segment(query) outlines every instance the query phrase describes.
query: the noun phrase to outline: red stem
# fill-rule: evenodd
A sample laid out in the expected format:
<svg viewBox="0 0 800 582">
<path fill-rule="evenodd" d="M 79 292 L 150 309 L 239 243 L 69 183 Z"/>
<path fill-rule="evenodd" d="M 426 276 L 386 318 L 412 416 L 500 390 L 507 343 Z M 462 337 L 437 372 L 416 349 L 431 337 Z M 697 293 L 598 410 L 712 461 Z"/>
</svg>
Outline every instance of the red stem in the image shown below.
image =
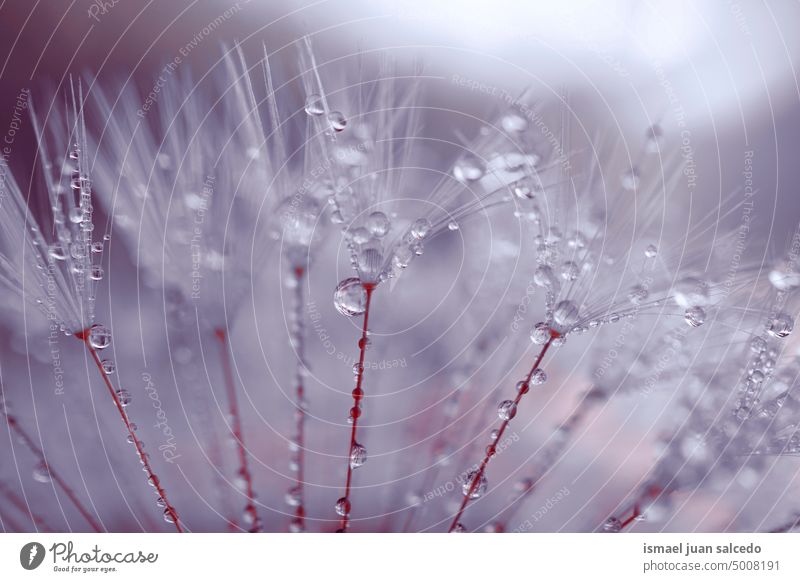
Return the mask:
<svg viewBox="0 0 800 582">
<path fill-rule="evenodd" d="M 473 493 L 482 479 L 489 462 L 494 455 L 496 450 L 494 443 L 501 441 L 504 433 L 509 424 L 511 419 L 507 419 L 502 421 L 498 430 L 497 436 L 489 446 L 479 466 L 477 471 L 473 477 L 468 492 L 464 496 L 460 507 L 453 520 L 448 531 L 452 533 L 460 521 L 462 515 L 470 501 Z M 542 348 L 539 354 L 524 381 L 528 386 L 534 373 L 541 363 L 553 340 L 557 338 L 561 334 L 551 329 L 549 338 Z M 517 407 L 527 390 L 522 390 L 518 392 L 513 405 Z"/>
<path fill-rule="evenodd" d="M 180 534 L 184 531 L 180 523 L 177 512 L 169 502 L 165 491 L 150 465 L 149 458 L 145 452 L 141 442 L 137 436 L 113 386 L 102 365 L 101 359 L 89 340 L 89 328 L 75 334 L 76 338 L 82 341 L 92 357 L 109 392 L 140 458 L 149 481 L 155 488 L 159 496 L 165 504 L 165 514 L 170 517 L 176 529 Z"/>
<path fill-rule="evenodd" d="M 95 532 L 100 533 L 102 530 L 100 526 L 90 513 L 84 506 L 73 491 L 56 471 L 47 463 L 43 451 L 38 447 L 27 433 L 21 427 L 14 416 L 6 414 L 7 421 L 10 427 L 33 453 L 47 470 L 54 482 L 59 486 L 81 515 L 92 528 Z"/>
<path fill-rule="evenodd" d="M 37 529 L 41 529 L 45 532 L 51 532 L 53 531 L 42 517 L 34 513 L 29 507 L 27 503 L 12 490 L 8 488 L 3 484 L 0 484 L 0 491 L 3 491 L 11 503 L 13 505 L 23 514 L 28 516 L 31 520 L 33 524 Z"/>
<path fill-rule="evenodd" d="M 260 531 L 260 526 L 254 501 L 255 496 L 252 477 L 248 467 L 248 462 L 237 398 L 235 383 L 230 359 L 229 348 L 225 330 L 217 328 L 214 333 L 220 344 L 220 351 L 229 407 L 229 413 L 231 418 L 233 435 L 236 441 L 239 460 L 240 474 L 245 483 L 247 502 L 245 513 L 252 515 L 252 522 L 250 532 L 254 533 Z"/>
<path fill-rule="evenodd" d="M 353 406 L 350 412 L 352 423 L 349 448 L 347 456 L 347 473 L 344 498 L 349 506 L 353 467 L 351 465 L 351 454 L 356 444 L 358 420 L 361 414 L 360 403 L 364 396 L 362 387 L 364 374 L 364 363 L 368 340 L 368 325 L 372 294 L 376 287 L 376 283 L 362 283 L 366 293 L 366 299 L 361 338 L 358 343 L 359 349 L 359 360 L 356 379 L 356 386 L 352 393 L 353 399 Z M 346 507 L 340 522 L 340 531 L 346 532 L 349 522 L 350 507 Z"/>
<path fill-rule="evenodd" d="M 298 342 L 297 351 L 298 363 L 296 383 L 296 431 L 297 459 L 298 467 L 296 473 L 295 486 L 299 494 L 299 502 L 295 511 L 295 522 L 302 532 L 305 527 L 304 484 L 304 430 L 305 418 L 304 405 L 305 393 L 303 383 L 302 366 L 304 366 L 304 352 L 303 329 L 301 325 L 298 329 Z M 296 305 L 297 325 L 300 325 L 302 314 L 302 279 L 304 275 L 304 267 L 295 267 L 296 284 Z"/>
</svg>

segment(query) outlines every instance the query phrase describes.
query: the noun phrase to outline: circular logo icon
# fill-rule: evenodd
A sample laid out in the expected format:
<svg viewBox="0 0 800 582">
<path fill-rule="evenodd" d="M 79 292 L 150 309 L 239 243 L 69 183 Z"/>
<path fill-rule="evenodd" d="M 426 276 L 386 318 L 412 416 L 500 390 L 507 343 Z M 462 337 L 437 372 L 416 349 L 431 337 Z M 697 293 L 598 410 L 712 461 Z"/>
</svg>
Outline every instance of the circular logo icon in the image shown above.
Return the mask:
<svg viewBox="0 0 800 582">
<path fill-rule="evenodd" d="M 20 552 L 20 562 L 23 568 L 27 570 L 33 570 L 40 566 L 45 557 L 45 549 L 43 545 L 37 542 L 30 542 L 23 546 Z"/>
</svg>

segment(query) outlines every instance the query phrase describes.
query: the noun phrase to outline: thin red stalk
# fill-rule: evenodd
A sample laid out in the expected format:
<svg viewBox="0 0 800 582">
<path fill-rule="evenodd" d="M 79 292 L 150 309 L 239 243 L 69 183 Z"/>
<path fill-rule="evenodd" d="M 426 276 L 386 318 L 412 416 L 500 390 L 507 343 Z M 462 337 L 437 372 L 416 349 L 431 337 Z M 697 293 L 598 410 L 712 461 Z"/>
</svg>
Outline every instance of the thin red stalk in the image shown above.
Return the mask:
<svg viewBox="0 0 800 582">
<path fill-rule="evenodd" d="M 353 406 L 350 412 L 350 417 L 352 421 L 350 441 L 347 457 L 347 473 L 344 497 L 347 506 L 340 522 L 340 530 L 345 533 L 349 524 L 350 502 L 350 494 L 353 468 L 351 464 L 351 454 L 356 444 L 358 420 L 361 414 L 360 403 L 364 396 L 363 386 L 365 356 L 368 343 L 368 328 L 371 300 L 376 284 L 372 283 L 363 283 L 366 294 L 364 317 L 361 337 L 358 343 L 359 349 L 359 359 L 356 378 L 356 386 L 352 393 L 353 399 Z"/>
<path fill-rule="evenodd" d="M 46 461 L 43 451 L 38 447 L 27 433 L 21 427 L 14 416 L 6 414 L 7 421 L 10 427 L 38 459 L 41 464 L 47 469 L 48 473 L 52 479 L 62 490 L 81 515 L 95 532 L 102 532 L 101 527 L 84 506 L 73 491 L 59 474 Z"/>
<path fill-rule="evenodd" d="M 636 521 L 642 514 L 642 504 L 650 500 L 653 500 L 665 492 L 658 485 L 651 485 L 633 504 L 630 508 L 622 512 L 622 518 L 617 518 L 620 523 L 620 531 Z"/>
<path fill-rule="evenodd" d="M 296 378 L 296 410 L 295 414 L 296 426 L 295 442 L 297 446 L 297 465 L 295 487 L 298 493 L 298 503 L 295 510 L 295 523 L 301 531 L 305 528 L 304 483 L 304 463 L 305 459 L 304 450 L 304 431 L 305 419 L 304 402 L 305 398 L 304 379 L 302 368 L 304 364 L 304 343 L 302 323 L 302 309 L 303 301 L 302 282 L 304 274 L 303 267 L 295 267 L 296 288 L 295 305 L 296 325 L 298 325 L 297 336 L 297 352 L 298 364 Z"/>
<path fill-rule="evenodd" d="M 526 487 L 517 497 L 513 499 L 504 518 L 498 519 L 497 523 L 500 532 L 506 531 L 508 525 L 520 509 L 523 503 L 534 491 L 540 482 L 546 475 L 549 470 L 555 463 L 555 462 L 549 466 L 537 466 L 529 478 L 530 482 L 530 486 Z M 559 432 L 571 432 L 582 420 L 587 413 L 591 404 L 596 401 L 591 399 L 586 394 L 583 399 L 574 411 L 559 427 Z M 560 457 L 568 442 L 566 439 L 564 441 L 556 442 L 552 449 L 552 453 L 547 450 L 544 454 L 545 458 L 551 458 Z"/>
<path fill-rule="evenodd" d="M 448 531 L 453 532 L 460 520 L 475 490 L 482 479 L 489 462 L 494 455 L 496 450 L 494 443 L 501 441 L 504 433 L 509 424 L 511 419 L 507 419 L 502 421 L 498 430 L 497 436 L 489 446 L 475 474 L 472 478 L 469 489 L 463 499 L 458 511 L 453 520 Z M 532 376 L 541 363 L 553 340 L 559 337 L 559 333 L 551 330 L 549 338 L 542 348 L 524 381 L 529 386 Z M 515 407 L 517 407 L 524 395 L 528 391 L 518 391 L 517 395 L 513 402 Z"/>
<path fill-rule="evenodd" d="M 149 458 L 145 452 L 141 442 L 137 436 L 129 418 L 109 377 L 103 368 L 101 360 L 96 350 L 91 344 L 89 338 L 89 329 L 74 334 L 76 338 L 82 341 L 92 357 L 99 372 L 108 390 L 140 458 L 141 462 L 148 477 L 148 481 L 154 486 L 160 498 L 165 503 L 165 514 L 169 516 L 178 532 L 184 533 L 177 512 L 168 500 L 166 493 L 150 465 Z"/>
<path fill-rule="evenodd" d="M 247 453 L 243 434 L 241 418 L 239 411 L 235 384 L 230 357 L 227 335 L 223 329 L 215 329 L 215 335 L 220 343 L 220 352 L 226 388 L 233 435 L 236 442 L 240 466 L 239 473 L 245 484 L 245 492 L 247 499 L 247 504 L 244 512 L 252 516 L 251 532 L 261 531 L 254 500 L 255 496 L 252 478 L 248 465 Z"/>
</svg>

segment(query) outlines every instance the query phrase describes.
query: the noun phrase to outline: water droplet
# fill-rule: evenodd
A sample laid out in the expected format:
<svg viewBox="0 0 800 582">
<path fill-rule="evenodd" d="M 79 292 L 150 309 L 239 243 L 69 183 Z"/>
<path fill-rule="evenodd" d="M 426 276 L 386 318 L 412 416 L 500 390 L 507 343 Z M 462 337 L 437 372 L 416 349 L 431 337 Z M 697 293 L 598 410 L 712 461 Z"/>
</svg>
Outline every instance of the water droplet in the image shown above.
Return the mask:
<svg viewBox="0 0 800 582">
<path fill-rule="evenodd" d="M 556 288 L 558 284 L 557 280 L 551 268 L 546 265 L 544 265 L 537 268 L 534 273 L 534 283 L 540 287 L 549 288 Z"/>
<path fill-rule="evenodd" d="M 346 316 L 351 317 L 363 314 L 366 308 L 366 304 L 367 294 L 359 278 L 352 277 L 341 281 L 334 292 L 334 305 L 338 312 Z"/>
<path fill-rule="evenodd" d="M 74 207 L 70 209 L 68 214 L 70 222 L 77 224 L 83 221 L 84 217 L 84 213 L 82 209 L 78 207 Z"/>
<path fill-rule="evenodd" d="M 631 191 L 636 190 L 639 186 L 640 182 L 640 178 L 638 170 L 634 168 L 627 171 L 622 175 L 622 186 L 627 190 Z"/>
<path fill-rule="evenodd" d="M 163 510 L 163 517 L 164 521 L 168 523 L 173 524 L 175 523 L 175 519 L 173 515 L 171 510 L 168 508 Z"/>
<path fill-rule="evenodd" d="M 448 229 L 451 231 L 455 231 L 459 230 L 459 224 L 455 221 L 450 221 L 448 224 Z"/>
<path fill-rule="evenodd" d="M 689 308 L 685 311 L 684 318 L 687 323 L 692 327 L 698 327 L 702 325 L 705 321 L 706 317 L 706 313 L 704 309 L 698 306 Z"/>
<path fill-rule="evenodd" d="M 369 231 L 364 227 L 358 227 L 350 231 L 350 235 L 352 240 L 355 244 L 361 245 L 366 243 L 370 240 L 371 236 Z"/>
<path fill-rule="evenodd" d="M 324 114 L 324 108 L 322 99 L 320 95 L 316 94 L 311 94 L 307 96 L 305 104 L 305 111 L 308 115 L 315 116 L 319 116 Z"/>
<path fill-rule="evenodd" d="M 514 113 L 507 114 L 501 120 L 501 124 L 504 130 L 508 132 L 519 132 L 523 131 L 527 128 L 528 124 L 527 120 L 523 117 Z"/>
<path fill-rule="evenodd" d="M 800 287 L 800 274 L 791 261 L 784 260 L 773 268 L 769 273 L 768 278 L 773 287 L 781 291 L 789 291 Z"/>
<path fill-rule="evenodd" d="M 302 501 L 302 489 L 299 487 L 293 487 L 287 491 L 285 497 L 285 501 L 289 506 L 296 507 L 300 505 Z"/>
<path fill-rule="evenodd" d="M 32 472 L 32 476 L 35 481 L 41 483 L 48 483 L 51 481 L 51 477 L 49 469 L 47 465 L 43 461 L 34 467 Z"/>
<path fill-rule="evenodd" d="M 530 387 L 528 382 L 524 381 L 519 381 L 516 385 L 516 389 L 518 393 L 525 394 L 528 392 Z"/>
<path fill-rule="evenodd" d="M 350 513 L 351 507 L 350 501 L 346 498 L 343 497 L 336 501 L 335 510 L 338 515 L 342 516 L 346 516 Z"/>
<path fill-rule="evenodd" d="M 562 264 L 561 269 L 561 275 L 564 280 L 569 281 L 573 281 L 577 279 L 580 273 L 580 270 L 577 264 L 571 261 L 567 261 Z"/>
<path fill-rule="evenodd" d="M 763 338 L 756 336 L 751 340 L 750 345 L 750 349 L 755 353 L 761 353 L 767 351 L 767 342 Z"/>
<path fill-rule="evenodd" d="M 366 462 L 367 458 L 367 451 L 365 447 L 359 443 L 355 443 L 351 449 L 350 458 L 350 468 L 356 468 L 362 466 Z"/>
<path fill-rule="evenodd" d="M 603 527 L 603 531 L 610 533 L 619 533 L 622 529 L 622 525 L 619 519 L 615 517 L 610 517 L 604 522 Z"/>
<path fill-rule="evenodd" d="M 709 295 L 708 286 L 706 282 L 693 277 L 686 277 L 677 282 L 673 289 L 673 297 L 677 305 L 685 309 L 696 306 L 703 306 L 707 304 L 709 299 Z"/>
<path fill-rule="evenodd" d="M 534 344 L 541 345 L 545 344 L 550 338 L 551 333 L 548 325 L 543 322 L 538 322 L 534 327 L 530 335 L 531 340 Z"/>
<path fill-rule="evenodd" d="M 535 385 L 539 385 L 544 384 L 547 380 L 547 375 L 545 371 L 540 368 L 536 368 L 533 372 L 531 376 L 531 383 Z"/>
<path fill-rule="evenodd" d="M 656 257 L 658 253 L 658 249 L 656 246 L 651 244 L 647 246 L 644 253 L 646 258 L 652 258 Z"/>
<path fill-rule="evenodd" d="M 569 327 L 573 326 L 578 321 L 579 313 L 578 308 L 572 300 L 563 300 L 556 305 L 553 316 L 556 323 L 562 326 Z"/>
<path fill-rule="evenodd" d="M 89 342 L 92 348 L 99 350 L 107 348 L 111 343 L 111 333 L 104 325 L 96 324 L 90 328 L 89 335 Z"/>
<path fill-rule="evenodd" d="M 132 398 L 130 394 L 126 389 L 120 389 L 115 392 L 119 401 L 120 406 L 124 407 L 128 406 L 131 402 Z"/>
<path fill-rule="evenodd" d="M 779 338 L 784 338 L 790 335 L 793 330 L 794 321 L 792 317 L 785 313 L 779 313 L 773 318 L 768 327 L 768 333 L 774 337 Z"/>
<path fill-rule="evenodd" d="M 460 182 L 464 183 L 478 180 L 483 177 L 485 171 L 485 167 L 482 161 L 477 157 L 473 155 L 466 155 L 453 166 L 453 176 Z"/>
<path fill-rule="evenodd" d="M 649 293 L 645 287 L 637 284 L 631 288 L 628 294 L 629 301 L 635 305 L 639 304 L 643 301 L 647 299 Z"/>
<path fill-rule="evenodd" d="M 109 359 L 105 359 L 101 361 L 101 364 L 103 371 L 106 375 L 110 375 L 114 374 L 116 370 L 116 366 L 114 361 Z"/>
<path fill-rule="evenodd" d="M 412 249 L 408 246 L 402 245 L 397 248 L 394 253 L 392 259 L 392 264 L 399 269 L 405 269 L 413 259 L 415 255 Z"/>
<path fill-rule="evenodd" d="M 156 501 L 156 505 L 160 508 L 162 508 L 162 509 L 166 507 L 166 502 L 163 498 L 159 496 Z"/>
<path fill-rule="evenodd" d="M 450 533 L 465 533 L 466 531 L 464 525 L 460 523 L 456 523 L 452 528 Z"/>
<path fill-rule="evenodd" d="M 340 132 L 344 130 L 347 124 L 347 120 L 343 114 L 339 111 L 331 111 L 328 115 L 328 120 L 332 129 L 337 132 Z"/>
<path fill-rule="evenodd" d="M 654 124 L 649 127 L 645 133 L 646 145 L 647 151 L 651 153 L 657 153 L 660 151 L 663 140 L 663 131 L 659 124 Z"/>
<path fill-rule="evenodd" d="M 499 437 L 499 430 L 497 429 L 493 429 L 490 433 L 490 439 L 494 441 L 496 441 Z"/>
<path fill-rule="evenodd" d="M 91 248 L 92 252 L 95 253 L 102 253 L 104 247 L 103 242 L 97 241 L 99 242 L 96 242 L 92 243 Z"/>
<path fill-rule="evenodd" d="M 300 533 L 305 532 L 305 528 L 303 520 L 299 518 L 295 518 L 290 522 L 289 529 L 290 533 Z"/>
<path fill-rule="evenodd" d="M 373 212 L 368 217 L 366 221 L 366 227 L 372 235 L 377 238 L 381 238 L 385 236 L 390 229 L 391 224 L 389 218 L 382 212 Z"/>
<path fill-rule="evenodd" d="M 412 236 L 416 239 L 420 240 L 426 237 L 431 229 L 431 224 L 428 220 L 424 218 L 420 218 L 412 223 L 410 231 Z"/>
<path fill-rule="evenodd" d="M 513 401 L 509 400 L 504 400 L 499 406 L 497 411 L 498 413 L 498 417 L 502 420 L 509 420 L 513 419 L 516 414 L 517 410 L 517 405 Z"/>
<path fill-rule="evenodd" d="M 62 244 L 58 243 L 54 243 L 48 247 L 48 253 L 51 258 L 55 260 L 66 260 L 66 253 Z"/>
<path fill-rule="evenodd" d="M 487 491 L 487 480 L 484 473 L 478 470 L 472 470 L 467 473 L 466 478 L 462 486 L 463 495 L 473 499 L 479 498 Z"/>
<path fill-rule="evenodd" d="M 89 276 L 90 279 L 97 281 L 102 280 L 104 272 L 101 266 L 97 265 L 92 265 Z"/>
</svg>

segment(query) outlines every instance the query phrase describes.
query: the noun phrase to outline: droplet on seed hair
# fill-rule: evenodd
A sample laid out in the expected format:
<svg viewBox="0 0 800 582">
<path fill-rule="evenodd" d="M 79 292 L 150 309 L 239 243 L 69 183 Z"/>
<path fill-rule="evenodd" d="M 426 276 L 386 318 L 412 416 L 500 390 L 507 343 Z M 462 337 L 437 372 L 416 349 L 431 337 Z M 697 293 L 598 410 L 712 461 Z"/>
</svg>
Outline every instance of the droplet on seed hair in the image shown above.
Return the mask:
<svg viewBox="0 0 800 582">
<path fill-rule="evenodd" d="M 467 531 L 466 530 L 463 524 L 459 523 L 458 523 L 451 529 L 450 533 L 464 533 Z"/>
<path fill-rule="evenodd" d="M 686 310 L 684 314 L 684 318 L 688 325 L 692 327 L 698 327 L 702 325 L 705 321 L 706 317 L 706 313 L 704 309 L 698 306 L 690 308 Z"/>
<path fill-rule="evenodd" d="M 311 94 L 307 96 L 305 104 L 305 111 L 308 115 L 315 116 L 321 116 L 324 112 L 324 108 L 322 99 L 320 95 L 316 94 Z"/>
<path fill-rule="evenodd" d="M 800 273 L 794 266 L 792 262 L 784 260 L 773 268 L 769 273 L 768 277 L 770 282 L 774 288 L 780 291 L 789 291 L 800 287 Z"/>
<path fill-rule="evenodd" d="M 104 326 L 100 324 L 95 324 L 90 328 L 89 337 L 89 342 L 91 347 L 97 350 L 101 350 L 107 348 L 111 343 L 111 332 Z"/>
<path fill-rule="evenodd" d="M 104 273 L 104 271 L 101 266 L 97 265 L 92 265 L 89 276 L 90 279 L 96 281 L 102 280 Z"/>
<path fill-rule="evenodd" d="M 578 308 L 572 300 L 563 300 L 556 305 L 553 316 L 556 323 L 562 326 L 569 327 L 573 326 L 578 321 L 579 313 Z"/>
<path fill-rule="evenodd" d="M 619 533 L 622 529 L 622 525 L 620 520 L 615 517 L 610 517 L 604 522 L 603 527 L 603 531 L 610 533 Z"/>
<path fill-rule="evenodd" d="M 658 253 L 658 249 L 655 245 L 651 244 L 646 247 L 645 252 L 645 254 L 644 252 L 646 258 L 654 258 L 656 257 Z"/>
<path fill-rule="evenodd" d="M 629 301 L 635 305 L 639 304 L 643 301 L 647 299 L 649 293 L 645 287 L 637 284 L 631 288 L 628 294 Z"/>
<path fill-rule="evenodd" d="M 366 221 L 366 227 L 373 237 L 382 238 L 387 234 L 390 228 L 390 219 L 382 212 L 377 211 L 370 214 Z"/>
<path fill-rule="evenodd" d="M 466 155 L 453 166 L 453 176 L 460 182 L 464 183 L 478 180 L 483 177 L 485 171 L 485 167 L 482 161 L 477 157 L 473 155 Z"/>
<path fill-rule="evenodd" d="M 752 352 L 757 353 L 761 353 L 767 351 L 767 342 L 763 338 L 756 336 L 751 340 L 750 344 L 750 348 Z"/>
<path fill-rule="evenodd" d="M 339 111 L 331 111 L 328 115 L 328 120 L 332 129 L 337 132 L 340 132 L 344 130 L 347 124 L 347 120 L 343 114 Z"/>
<path fill-rule="evenodd" d="M 346 316 L 351 317 L 363 314 L 366 308 L 366 303 L 367 295 L 360 279 L 353 277 L 341 281 L 337 286 L 334 293 L 334 305 L 338 312 Z"/>
<path fill-rule="evenodd" d="M 412 223 L 410 232 L 414 238 L 419 240 L 425 238 L 429 233 L 432 227 L 431 222 L 424 218 L 420 218 Z"/>
<path fill-rule="evenodd" d="M 54 243 L 48 247 L 48 253 L 51 258 L 55 260 L 66 260 L 66 253 L 62 244 L 60 243 Z"/>
<path fill-rule="evenodd" d="M 169 508 L 165 509 L 164 508 L 163 517 L 164 521 L 171 524 L 174 524 L 175 522 L 172 512 Z"/>
<path fill-rule="evenodd" d="M 535 270 L 534 275 L 534 283 L 540 287 L 551 288 L 555 288 L 558 284 L 556 277 L 550 267 L 546 265 L 542 265 Z"/>
<path fill-rule="evenodd" d="M 448 229 L 451 231 L 455 231 L 459 230 L 459 224 L 455 221 L 450 221 L 448 224 Z"/>
<path fill-rule="evenodd" d="M 785 313 L 779 313 L 769 322 L 768 333 L 774 337 L 779 338 L 784 338 L 789 336 L 793 330 L 794 321 L 792 317 Z"/>
</svg>

